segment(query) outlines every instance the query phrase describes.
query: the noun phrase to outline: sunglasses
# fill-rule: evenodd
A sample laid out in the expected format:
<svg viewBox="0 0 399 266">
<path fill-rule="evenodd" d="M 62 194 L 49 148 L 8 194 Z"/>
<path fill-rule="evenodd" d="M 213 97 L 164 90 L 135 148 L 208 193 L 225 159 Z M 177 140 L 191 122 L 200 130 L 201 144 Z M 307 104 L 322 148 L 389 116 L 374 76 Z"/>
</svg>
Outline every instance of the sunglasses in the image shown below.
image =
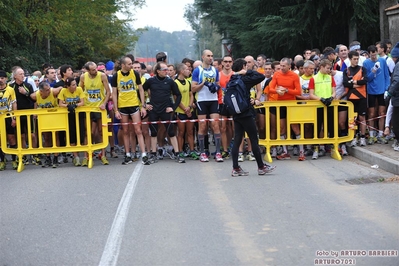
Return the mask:
<svg viewBox="0 0 399 266">
<path fill-rule="evenodd" d="M 167 71 L 169 69 L 167 68 L 162 68 L 158 70 L 162 71 Z"/>
<path fill-rule="evenodd" d="M 222 61 L 225 63 L 232 63 L 232 61 Z"/>
</svg>

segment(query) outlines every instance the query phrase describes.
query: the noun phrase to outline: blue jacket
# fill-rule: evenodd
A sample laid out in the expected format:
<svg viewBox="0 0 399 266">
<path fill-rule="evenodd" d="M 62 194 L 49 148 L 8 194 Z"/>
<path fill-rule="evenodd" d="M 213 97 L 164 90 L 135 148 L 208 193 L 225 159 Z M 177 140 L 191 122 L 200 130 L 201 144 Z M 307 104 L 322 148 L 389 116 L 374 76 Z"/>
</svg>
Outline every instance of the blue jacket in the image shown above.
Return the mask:
<svg viewBox="0 0 399 266">
<path fill-rule="evenodd" d="M 367 90 L 368 94 L 373 95 L 385 94 L 383 93 L 387 90 L 388 90 L 390 83 L 390 76 L 388 67 L 385 59 L 381 58 L 378 58 L 375 62 L 370 59 L 366 59 L 363 64 L 363 65 L 367 70 Z M 380 62 L 380 66 L 375 73 L 372 72 L 372 68 L 373 68 L 376 62 Z"/>
</svg>

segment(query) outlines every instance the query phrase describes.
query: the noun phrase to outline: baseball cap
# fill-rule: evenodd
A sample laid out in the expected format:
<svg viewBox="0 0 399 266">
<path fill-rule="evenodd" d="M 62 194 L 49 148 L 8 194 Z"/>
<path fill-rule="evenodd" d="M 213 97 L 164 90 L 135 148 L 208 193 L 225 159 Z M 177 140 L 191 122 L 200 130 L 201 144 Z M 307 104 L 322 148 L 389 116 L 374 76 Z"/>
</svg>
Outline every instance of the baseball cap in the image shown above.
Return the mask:
<svg viewBox="0 0 399 266">
<path fill-rule="evenodd" d="M 114 69 L 114 62 L 110 61 L 109 61 L 105 64 L 105 69 L 108 71 L 110 71 Z"/>
</svg>

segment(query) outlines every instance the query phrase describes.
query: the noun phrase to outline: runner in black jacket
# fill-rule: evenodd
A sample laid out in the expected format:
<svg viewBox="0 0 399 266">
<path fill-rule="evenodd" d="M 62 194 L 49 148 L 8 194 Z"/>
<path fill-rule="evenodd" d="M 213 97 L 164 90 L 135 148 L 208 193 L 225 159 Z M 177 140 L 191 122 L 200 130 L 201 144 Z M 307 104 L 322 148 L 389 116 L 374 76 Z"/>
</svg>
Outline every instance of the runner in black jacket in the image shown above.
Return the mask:
<svg viewBox="0 0 399 266">
<path fill-rule="evenodd" d="M 258 174 L 263 175 L 274 170 L 276 166 L 271 166 L 264 163 L 262 159 L 258 143 L 257 130 L 255 120 L 256 114 L 255 109 L 252 107 L 245 112 L 233 116 L 235 133 L 234 138 L 234 142 L 232 150 L 233 167 L 232 176 L 245 176 L 249 174 L 249 172 L 243 170 L 238 163 L 238 157 L 239 147 L 245 132 L 247 133 L 251 142 L 253 151 L 258 167 Z M 248 91 L 254 86 L 264 80 L 264 75 L 252 70 L 247 70 L 245 59 L 240 58 L 235 60 L 232 67 L 234 74 L 230 79 L 231 82 L 238 78 L 238 75 L 242 75 L 242 79 Z"/>
<path fill-rule="evenodd" d="M 168 121 L 172 120 L 175 111 L 181 101 L 181 93 L 174 81 L 166 75 L 167 65 L 162 62 L 158 62 L 154 68 L 155 75 L 144 83 L 143 88 L 145 91 L 149 91 L 150 101 L 147 107 L 149 114 L 149 119 L 151 122 L 164 121 Z M 181 163 L 185 162 L 184 158 L 179 154 L 177 139 L 175 133 L 175 127 L 170 123 L 165 124 L 165 126 L 172 145 L 175 152 L 177 162 Z M 156 150 L 158 128 L 158 124 L 150 124 L 151 138 L 151 147 L 152 153 L 151 159 L 156 157 Z M 172 100 L 171 93 L 176 96 L 174 104 Z"/>
</svg>

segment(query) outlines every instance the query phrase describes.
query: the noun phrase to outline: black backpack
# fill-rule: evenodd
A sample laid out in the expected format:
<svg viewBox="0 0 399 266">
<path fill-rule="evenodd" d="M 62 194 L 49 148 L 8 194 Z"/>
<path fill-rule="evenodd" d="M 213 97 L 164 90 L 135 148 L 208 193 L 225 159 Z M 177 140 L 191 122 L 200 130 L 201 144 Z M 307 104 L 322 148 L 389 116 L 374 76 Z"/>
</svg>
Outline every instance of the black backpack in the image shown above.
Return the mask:
<svg viewBox="0 0 399 266">
<path fill-rule="evenodd" d="M 250 107 L 249 96 L 249 92 L 246 87 L 242 80 L 241 75 L 238 75 L 237 78 L 230 79 L 230 80 L 226 87 L 226 91 L 224 97 L 224 104 L 227 108 L 229 114 L 234 115 L 238 115 L 247 111 Z"/>
</svg>

